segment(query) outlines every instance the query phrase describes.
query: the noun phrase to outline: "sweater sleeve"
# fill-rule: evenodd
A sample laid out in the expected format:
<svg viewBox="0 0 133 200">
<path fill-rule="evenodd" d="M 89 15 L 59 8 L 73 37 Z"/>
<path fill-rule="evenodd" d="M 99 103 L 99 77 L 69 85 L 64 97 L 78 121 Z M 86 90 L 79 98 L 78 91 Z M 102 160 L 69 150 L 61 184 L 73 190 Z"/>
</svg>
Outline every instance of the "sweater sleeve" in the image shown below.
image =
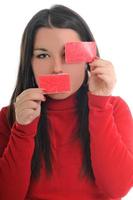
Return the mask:
<svg viewBox="0 0 133 200">
<path fill-rule="evenodd" d="M 30 124 L 24 125 L 19 124 L 15 122 L 10 131 L 7 121 L 5 113 L 5 108 L 7 107 L 5 107 L 1 109 L 0 114 L 0 199 L 3 200 L 23 200 L 26 195 L 28 188 L 30 180 L 31 170 L 31 161 L 34 149 L 34 137 L 36 133 L 37 126 L 39 117 L 33 120 Z"/>
<path fill-rule="evenodd" d="M 113 198 L 119 198 L 125 196 L 132 186 L 133 184 L 133 121 L 131 113 L 128 106 L 124 100 L 120 97 L 104 96 L 97 96 L 89 93 L 88 95 L 89 99 L 88 103 L 90 112 L 89 113 L 89 130 L 90 128 L 91 154 L 92 166 L 96 180 L 95 182 L 98 187 L 104 192 Z"/>
</svg>

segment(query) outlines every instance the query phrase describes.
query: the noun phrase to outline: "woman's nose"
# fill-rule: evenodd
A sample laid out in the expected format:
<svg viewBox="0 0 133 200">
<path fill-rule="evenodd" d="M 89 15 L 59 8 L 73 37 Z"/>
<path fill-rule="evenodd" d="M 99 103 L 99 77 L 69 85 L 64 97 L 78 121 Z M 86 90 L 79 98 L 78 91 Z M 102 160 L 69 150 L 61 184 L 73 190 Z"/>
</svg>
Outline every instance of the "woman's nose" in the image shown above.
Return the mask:
<svg viewBox="0 0 133 200">
<path fill-rule="evenodd" d="M 62 67 L 63 63 L 63 61 L 61 57 L 57 57 L 59 58 L 55 58 L 53 64 L 53 73 L 62 73 L 63 71 Z"/>
</svg>

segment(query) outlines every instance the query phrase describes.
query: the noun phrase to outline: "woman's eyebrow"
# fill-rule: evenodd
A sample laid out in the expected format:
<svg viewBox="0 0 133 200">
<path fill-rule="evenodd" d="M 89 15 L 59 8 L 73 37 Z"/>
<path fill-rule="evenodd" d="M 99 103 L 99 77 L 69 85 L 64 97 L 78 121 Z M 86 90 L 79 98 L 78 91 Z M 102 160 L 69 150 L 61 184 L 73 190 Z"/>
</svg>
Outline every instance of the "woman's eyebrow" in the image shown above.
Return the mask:
<svg viewBox="0 0 133 200">
<path fill-rule="evenodd" d="M 47 49 L 43 48 L 35 48 L 34 51 L 39 51 L 37 50 L 44 51 L 49 51 Z"/>
<path fill-rule="evenodd" d="M 50 51 L 44 48 L 35 48 L 34 51 L 48 51 L 46 52 Z M 62 50 L 63 53 L 65 51 L 65 47 L 63 47 Z"/>
</svg>

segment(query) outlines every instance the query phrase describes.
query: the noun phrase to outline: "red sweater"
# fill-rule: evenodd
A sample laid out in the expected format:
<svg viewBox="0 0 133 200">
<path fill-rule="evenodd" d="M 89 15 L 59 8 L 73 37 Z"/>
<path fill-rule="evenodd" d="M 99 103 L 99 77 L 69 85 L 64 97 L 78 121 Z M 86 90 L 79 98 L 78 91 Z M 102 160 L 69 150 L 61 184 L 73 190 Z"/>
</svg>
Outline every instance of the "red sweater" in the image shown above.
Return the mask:
<svg viewBox="0 0 133 200">
<path fill-rule="evenodd" d="M 80 169 L 82 157 L 81 148 L 79 140 L 71 140 L 77 126 L 77 119 L 76 112 L 77 108 L 75 102 L 75 94 L 63 100 L 48 100 L 48 117 L 50 125 L 49 128 L 51 139 L 52 149 L 54 156 L 53 167 L 54 165 L 53 176 L 51 180 L 46 178 L 44 163 L 41 171 L 41 175 L 38 181 L 34 181 L 30 179 L 31 171 L 31 161 L 34 149 L 34 139 L 36 132 L 39 116 L 27 125 L 21 125 L 15 122 L 11 130 L 9 126 L 6 117 L 7 107 L 3 107 L 0 112 L 0 200 L 99 200 L 110 200 L 112 199 L 119 200 L 129 191 L 133 184 L 133 122 L 131 113 L 126 102 L 119 97 L 109 96 L 98 96 L 88 93 L 88 105 L 90 110 L 89 117 L 90 141 L 92 166 L 96 180 L 93 184 L 85 178 L 83 179 L 79 179 L 78 174 Z"/>
</svg>

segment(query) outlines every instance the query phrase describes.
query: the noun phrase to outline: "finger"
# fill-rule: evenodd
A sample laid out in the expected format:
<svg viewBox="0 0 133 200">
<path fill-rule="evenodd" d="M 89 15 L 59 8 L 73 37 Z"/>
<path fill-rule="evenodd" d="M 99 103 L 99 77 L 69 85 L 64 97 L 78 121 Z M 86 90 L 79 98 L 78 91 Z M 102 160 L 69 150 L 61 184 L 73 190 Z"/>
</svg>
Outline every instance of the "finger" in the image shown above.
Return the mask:
<svg viewBox="0 0 133 200">
<path fill-rule="evenodd" d="M 104 66 L 108 67 L 112 66 L 112 63 L 111 62 L 100 59 L 98 59 L 89 64 L 91 66 L 100 66 L 100 67 Z"/>
<path fill-rule="evenodd" d="M 19 93 L 18 97 L 22 97 L 29 94 L 35 93 L 36 94 L 40 93 L 41 94 L 46 94 L 42 89 L 38 88 L 31 88 L 24 90 L 20 95 Z"/>
<path fill-rule="evenodd" d="M 93 62 L 90 63 L 99 62 L 103 62 L 109 63 L 113 64 L 108 60 L 106 60 L 99 57 L 96 57 Z"/>
<path fill-rule="evenodd" d="M 38 92 L 40 92 L 45 93 L 43 89 L 44 88 L 31 88 L 27 89 L 27 91 Z M 25 91 L 26 91 L 26 90 L 25 89 Z"/>
<path fill-rule="evenodd" d="M 17 97 L 17 102 L 16 100 L 17 104 L 18 105 L 22 105 L 20 104 L 26 102 L 30 100 L 35 101 L 45 101 L 46 99 L 46 98 L 43 94 L 37 93 L 39 94 L 34 93 L 32 94 L 27 94 L 20 97 L 21 96 Z"/>
<path fill-rule="evenodd" d="M 109 81 L 109 76 L 108 76 L 104 74 L 98 74 L 97 77 L 99 78 L 107 84 L 109 84 L 110 80 Z"/>
<path fill-rule="evenodd" d="M 19 112 L 25 109 L 32 109 L 34 110 L 38 109 L 39 104 L 37 102 L 33 101 L 27 101 L 25 104 L 21 102 L 19 105 L 19 109 L 20 107 Z M 18 108 L 18 105 L 15 107 Z"/>
<path fill-rule="evenodd" d="M 98 68 L 100 67 L 96 68 L 90 72 L 92 73 L 90 74 L 106 74 L 110 76 L 112 73 L 113 72 L 109 69 L 105 68 Z"/>
<path fill-rule="evenodd" d="M 35 111 L 32 109 L 26 108 L 22 110 L 21 109 L 21 113 L 19 110 L 18 116 L 21 116 L 23 112 L 26 112 L 29 119 L 29 116 L 32 116 L 33 115 Z"/>
</svg>

